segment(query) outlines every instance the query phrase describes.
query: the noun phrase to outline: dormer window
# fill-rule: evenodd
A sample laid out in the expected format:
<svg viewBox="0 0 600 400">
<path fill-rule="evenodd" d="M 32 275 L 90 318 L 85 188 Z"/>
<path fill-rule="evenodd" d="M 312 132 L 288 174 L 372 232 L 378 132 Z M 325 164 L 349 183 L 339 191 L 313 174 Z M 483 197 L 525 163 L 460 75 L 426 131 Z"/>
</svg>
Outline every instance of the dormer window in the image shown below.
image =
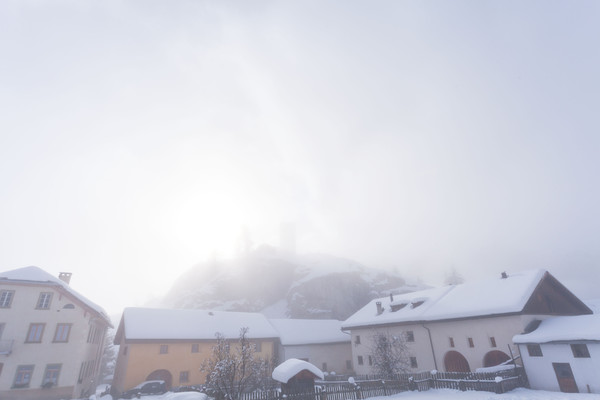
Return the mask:
<svg viewBox="0 0 600 400">
<path fill-rule="evenodd" d="M 408 303 L 401 303 L 397 304 L 391 304 L 390 307 L 392 312 L 395 312 L 402 309 L 407 306 Z"/>
<path fill-rule="evenodd" d="M 423 300 L 418 300 L 420 301 L 415 301 L 411 303 L 411 308 L 413 308 L 413 309 L 418 307 L 422 305 L 425 301 Z"/>
</svg>

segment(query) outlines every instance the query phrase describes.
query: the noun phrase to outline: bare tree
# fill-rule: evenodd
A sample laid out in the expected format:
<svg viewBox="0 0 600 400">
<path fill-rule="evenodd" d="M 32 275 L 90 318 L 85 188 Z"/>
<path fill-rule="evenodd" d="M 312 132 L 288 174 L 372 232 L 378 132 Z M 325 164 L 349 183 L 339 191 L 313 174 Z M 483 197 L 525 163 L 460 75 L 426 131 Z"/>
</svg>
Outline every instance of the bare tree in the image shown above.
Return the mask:
<svg viewBox="0 0 600 400">
<path fill-rule="evenodd" d="M 390 332 L 377 332 L 372 335 L 371 355 L 370 355 L 373 368 L 376 374 L 389 378 L 400 373 L 407 372 L 410 365 L 407 346 L 404 337 L 391 334 Z"/>
<path fill-rule="evenodd" d="M 207 378 L 207 384 L 230 400 L 237 400 L 240 394 L 258 388 L 270 372 L 270 363 L 266 360 L 256 356 L 256 345 L 247 338 L 248 328 L 241 328 L 237 343 L 227 340 L 220 332 L 216 335 L 217 343 L 212 350 L 212 357 L 204 362 L 201 367 L 201 371 L 208 373 Z"/>
</svg>

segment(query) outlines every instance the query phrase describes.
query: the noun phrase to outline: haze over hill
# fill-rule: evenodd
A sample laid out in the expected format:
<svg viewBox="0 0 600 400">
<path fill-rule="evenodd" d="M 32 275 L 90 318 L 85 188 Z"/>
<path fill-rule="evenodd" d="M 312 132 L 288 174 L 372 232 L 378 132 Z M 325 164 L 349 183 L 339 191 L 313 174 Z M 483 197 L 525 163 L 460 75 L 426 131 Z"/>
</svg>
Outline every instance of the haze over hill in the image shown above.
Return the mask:
<svg viewBox="0 0 600 400">
<path fill-rule="evenodd" d="M 262 312 L 270 317 L 313 318 L 324 318 L 345 319 L 373 298 L 391 293 L 401 293 L 423 289 L 423 285 L 409 284 L 397 273 L 369 268 L 355 261 L 324 254 L 309 254 L 297 255 L 264 245 L 234 260 L 215 260 L 197 265 L 179 277 L 162 302 L 162 306 L 181 308 L 196 308 L 221 310 Z"/>
</svg>

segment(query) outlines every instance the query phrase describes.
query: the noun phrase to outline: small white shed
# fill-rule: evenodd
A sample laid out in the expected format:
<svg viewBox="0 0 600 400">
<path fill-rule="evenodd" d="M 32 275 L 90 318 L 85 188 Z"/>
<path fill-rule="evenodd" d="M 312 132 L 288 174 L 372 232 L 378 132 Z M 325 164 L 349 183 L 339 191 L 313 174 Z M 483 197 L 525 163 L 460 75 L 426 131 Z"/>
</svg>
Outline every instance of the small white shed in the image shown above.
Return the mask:
<svg viewBox="0 0 600 400">
<path fill-rule="evenodd" d="M 281 383 L 283 393 L 298 393 L 310 391 L 314 389 L 314 380 L 318 378 L 320 379 L 324 379 L 324 375 L 322 371 L 311 363 L 301 360 L 292 358 L 287 360 L 275 368 L 271 375 L 273 379 Z"/>
<path fill-rule="evenodd" d="M 600 338 L 600 314 L 548 318 L 542 321 L 537 328 L 531 332 L 514 336 L 513 340 L 518 346 L 527 375 L 532 389 L 549 390 L 567 392 L 579 392 L 600 393 Z"/>
</svg>

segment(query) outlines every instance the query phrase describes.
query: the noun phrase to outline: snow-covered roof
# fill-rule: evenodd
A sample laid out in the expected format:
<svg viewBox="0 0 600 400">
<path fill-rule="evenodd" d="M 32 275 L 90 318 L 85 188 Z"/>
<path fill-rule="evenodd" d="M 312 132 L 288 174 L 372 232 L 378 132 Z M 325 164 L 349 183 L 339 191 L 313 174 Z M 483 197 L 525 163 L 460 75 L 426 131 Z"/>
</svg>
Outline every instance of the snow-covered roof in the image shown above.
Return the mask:
<svg viewBox="0 0 600 400">
<path fill-rule="evenodd" d="M 329 343 L 350 342 L 351 338 L 348 334 L 341 331 L 341 327 L 342 321 L 334 320 L 318 320 L 296 319 L 270 319 L 271 323 L 278 332 L 282 345 L 324 344 Z"/>
<path fill-rule="evenodd" d="M 215 339 L 215 334 L 220 333 L 227 339 L 238 339 L 241 328 L 249 328 L 246 337 L 253 339 L 260 338 L 276 338 L 280 336 L 264 315 L 257 313 L 199 310 L 191 309 L 165 309 L 143 308 L 125 308 L 123 315 L 124 332 L 126 340 L 200 340 Z"/>
<path fill-rule="evenodd" d="M 289 380 L 300 372 L 306 370 L 312 373 L 320 379 L 324 379 L 324 375 L 322 371 L 318 368 L 309 362 L 293 358 L 292 358 L 285 361 L 274 369 L 272 373 L 272 378 L 277 381 L 283 383 L 287 383 Z"/>
<path fill-rule="evenodd" d="M 395 296 L 393 301 L 388 297 L 373 300 L 342 323 L 343 329 L 365 326 L 424 321 L 430 321 L 510 313 L 522 311 L 533 292 L 544 276 L 547 271 L 539 269 L 535 270 L 516 272 L 503 279 L 499 275 L 497 278 L 471 282 L 414 292 Z M 378 315 L 376 302 L 381 302 L 384 311 Z M 392 305 L 397 307 L 406 302 L 406 306 L 394 311 Z"/>
<path fill-rule="evenodd" d="M 29 266 L 0 273 L 0 282 L 30 283 L 43 284 L 60 287 L 70 294 L 70 295 L 83 303 L 88 307 L 99 314 L 110 324 L 110 320 L 103 308 L 88 299 L 74 290 L 65 282 L 36 266 Z"/>
<path fill-rule="evenodd" d="M 587 341 L 600 341 L 600 315 L 595 314 L 590 315 L 553 317 L 543 320 L 540 324 L 537 329 L 529 333 L 517 335 L 513 337 L 513 343 L 545 343 L 559 341 L 576 341 L 580 340 Z"/>
</svg>

